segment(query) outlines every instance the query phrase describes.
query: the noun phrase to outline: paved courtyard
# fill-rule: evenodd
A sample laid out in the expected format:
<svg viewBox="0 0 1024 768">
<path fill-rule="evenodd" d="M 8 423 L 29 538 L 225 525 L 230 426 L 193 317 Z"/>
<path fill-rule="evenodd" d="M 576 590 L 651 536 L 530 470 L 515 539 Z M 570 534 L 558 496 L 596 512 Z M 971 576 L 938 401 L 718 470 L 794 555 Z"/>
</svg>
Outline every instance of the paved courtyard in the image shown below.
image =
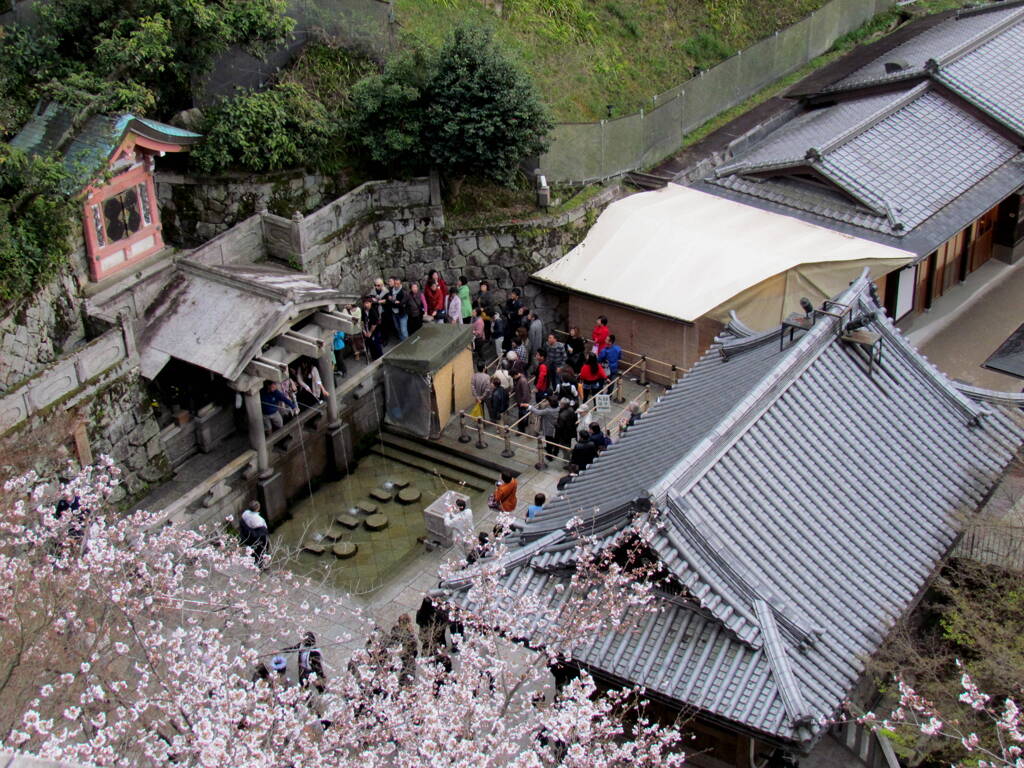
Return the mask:
<svg viewBox="0 0 1024 768">
<path fill-rule="evenodd" d="M 1013 266 L 992 259 L 969 276 L 966 282 L 938 300 L 932 310 L 917 317 L 905 330 L 910 340 L 941 370 L 952 378 L 977 386 L 1003 391 L 1020 392 L 1024 382 L 1016 378 L 983 368 L 982 364 L 1014 330 L 1024 322 L 1024 260 Z"/>
</svg>

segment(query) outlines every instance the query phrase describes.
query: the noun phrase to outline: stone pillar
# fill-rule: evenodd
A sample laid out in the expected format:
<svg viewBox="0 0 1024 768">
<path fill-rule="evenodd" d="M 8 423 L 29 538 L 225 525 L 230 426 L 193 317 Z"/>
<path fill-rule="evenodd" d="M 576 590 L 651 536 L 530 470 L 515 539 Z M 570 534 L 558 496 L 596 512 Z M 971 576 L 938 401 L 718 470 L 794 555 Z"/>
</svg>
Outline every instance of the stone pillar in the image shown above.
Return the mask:
<svg viewBox="0 0 1024 768">
<path fill-rule="evenodd" d="M 332 351 L 327 351 L 317 359 L 317 367 L 324 386 L 328 393 L 327 402 L 327 407 L 328 423 L 331 428 L 335 427 L 339 421 L 338 406 L 335 395 L 334 363 Z"/>
<path fill-rule="evenodd" d="M 350 430 L 340 419 L 335 389 L 334 372 L 334 362 L 331 352 L 327 352 L 318 358 L 317 365 L 324 387 L 327 391 L 327 414 L 328 418 L 327 439 L 327 475 L 336 478 L 347 474 L 352 460 L 352 443 Z"/>
<path fill-rule="evenodd" d="M 260 397 L 260 382 L 248 389 L 243 391 L 251 447 L 257 452 L 257 497 L 261 505 L 263 514 L 269 525 L 274 526 L 287 514 L 287 506 L 283 479 L 280 473 L 274 471 L 270 464 L 266 436 L 263 429 L 263 418 Z"/>
<path fill-rule="evenodd" d="M 267 477 L 271 472 L 269 465 L 267 442 L 263 427 L 263 421 L 262 408 L 260 400 L 259 387 L 244 392 L 245 403 L 250 444 L 257 454 L 257 464 L 259 478 Z"/>
</svg>

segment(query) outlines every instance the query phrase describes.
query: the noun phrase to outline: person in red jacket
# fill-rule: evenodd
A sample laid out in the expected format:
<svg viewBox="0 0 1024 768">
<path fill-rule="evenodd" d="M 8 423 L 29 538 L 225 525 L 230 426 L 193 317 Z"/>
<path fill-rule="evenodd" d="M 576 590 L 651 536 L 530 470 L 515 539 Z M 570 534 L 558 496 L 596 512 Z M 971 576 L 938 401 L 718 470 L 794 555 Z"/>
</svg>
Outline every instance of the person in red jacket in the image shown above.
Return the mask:
<svg viewBox="0 0 1024 768">
<path fill-rule="evenodd" d="M 423 296 L 427 310 L 425 317 L 435 322 L 443 322 L 447 297 L 447 291 L 438 273 L 434 270 L 428 278 L 423 289 Z"/>
<path fill-rule="evenodd" d="M 604 348 L 608 345 L 608 338 L 610 333 L 607 317 L 602 315 L 597 318 L 597 323 L 592 331 L 593 351 L 593 355 L 599 355 Z"/>
<path fill-rule="evenodd" d="M 551 379 L 548 365 L 546 361 L 546 352 L 542 349 L 536 352 L 535 357 L 537 365 L 535 384 L 535 401 L 539 403 L 550 394 Z"/>
<path fill-rule="evenodd" d="M 581 369 L 579 378 L 583 386 L 583 395 L 584 399 L 589 399 L 593 396 L 598 393 L 607 378 L 607 376 L 602 367 L 598 362 L 595 354 L 591 354 Z"/>
</svg>

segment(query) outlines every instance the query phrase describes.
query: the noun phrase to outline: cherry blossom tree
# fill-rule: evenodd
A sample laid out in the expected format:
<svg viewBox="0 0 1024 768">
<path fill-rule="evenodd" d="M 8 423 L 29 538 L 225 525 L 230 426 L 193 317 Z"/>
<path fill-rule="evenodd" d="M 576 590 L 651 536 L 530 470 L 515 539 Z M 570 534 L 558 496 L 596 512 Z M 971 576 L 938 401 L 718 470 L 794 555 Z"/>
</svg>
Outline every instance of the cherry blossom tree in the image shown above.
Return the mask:
<svg viewBox="0 0 1024 768">
<path fill-rule="evenodd" d="M 981 691 L 967 672 L 963 672 L 960 681 L 962 690 L 958 699 L 989 723 L 988 733 L 981 733 L 964 727 L 958 719 L 946 717 L 928 700 L 902 679 L 897 679 L 899 701 L 886 718 L 880 718 L 872 711 L 858 718 L 858 722 L 876 730 L 880 729 L 895 734 L 906 733 L 914 737 L 944 740 L 958 745 L 959 758 L 954 766 L 976 766 L 980 768 L 1024 768 L 1024 714 L 1012 698 L 1004 698 L 1001 708 L 993 704 L 991 696 Z"/>
<path fill-rule="evenodd" d="M 586 673 L 555 692 L 547 665 L 565 659 L 596 635 L 614 628 L 625 632 L 650 609 L 655 574 L 644 573 L 639 541 L 581 542 L 576 569 L 558 606 L 511 598 L 492 557 L 471 569 L 467 612 L 446 606 L 462 627 L 450 651 L 444 645 L 410 659 L 407 637 L 374 630 L 364 649 L 328 664 L 324 678 L 297 683 L 268 670 L 270 659 L 311 629 L 323 637 L 338 637 L 341 618 L 351 619 L 347 602 L 323 586 L 298 578 L 278 562 L 263 572 L 232 533 L 161 525 L 156 512 L 118 513 L 107 501 L 118 481 L 118 468 L 106 458 L 57 488 L 30 474 L 5 483 L 10 505 L 0 516 L 0 747 L 86 764 L 277 767 L 326 764 L 341 766 L 512 766 L 516 768 L 627 766 L 677 766 L 683 763 L 680 732 L 646 718 L 640 690 L 601 692 Z M 326 658 L 341 647 L 333 641 L 319 647 Z M 531 635 L 542 652 L 513 641 Z"/>
</svg>

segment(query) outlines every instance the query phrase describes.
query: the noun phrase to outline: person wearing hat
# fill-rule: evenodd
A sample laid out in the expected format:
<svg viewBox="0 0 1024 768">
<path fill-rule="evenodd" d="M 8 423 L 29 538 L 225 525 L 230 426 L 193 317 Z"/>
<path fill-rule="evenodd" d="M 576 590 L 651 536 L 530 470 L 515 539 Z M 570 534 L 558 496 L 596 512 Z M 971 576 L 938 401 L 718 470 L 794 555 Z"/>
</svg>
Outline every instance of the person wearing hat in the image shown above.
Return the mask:
<svg viewBox="0 0 1024 768">
<path fill-rule="evenodd" d="M 271 658 L 271 668 L 275 675 L 271 680 L 271 684 L 277 683 L 288 686 L 287 673 L 287 658 L 281 654 L 277 654 Z"/>
</svg>

